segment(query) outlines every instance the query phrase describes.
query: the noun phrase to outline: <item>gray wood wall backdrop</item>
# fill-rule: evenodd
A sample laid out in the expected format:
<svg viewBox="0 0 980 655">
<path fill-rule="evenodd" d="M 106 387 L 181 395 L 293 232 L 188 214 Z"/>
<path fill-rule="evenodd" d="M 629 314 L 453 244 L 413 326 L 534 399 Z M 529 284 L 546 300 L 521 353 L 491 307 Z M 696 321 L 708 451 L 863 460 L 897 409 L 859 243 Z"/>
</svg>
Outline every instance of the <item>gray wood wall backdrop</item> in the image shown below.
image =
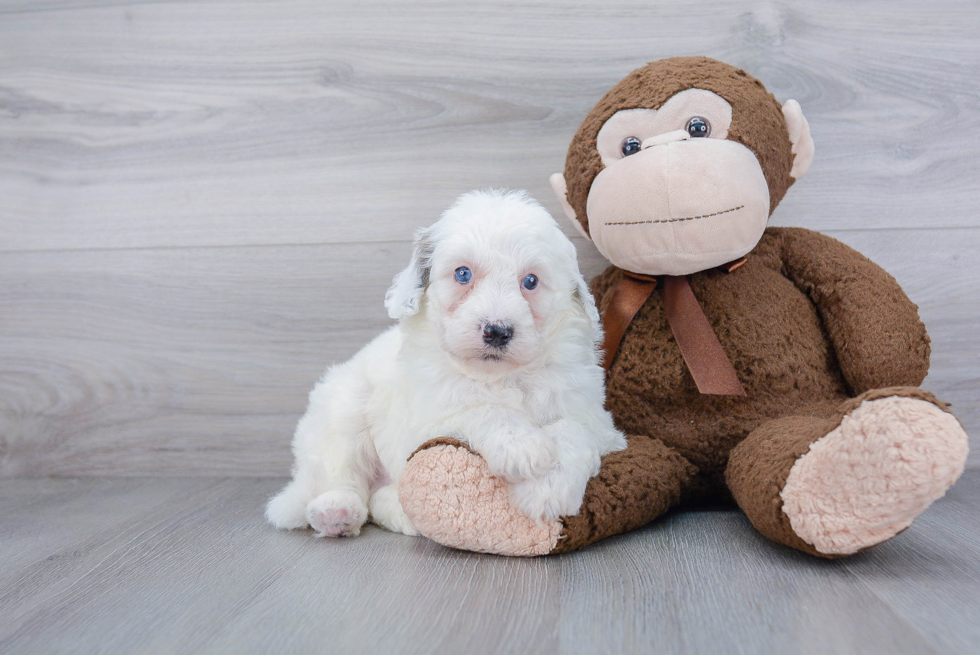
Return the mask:
<svg viewBox="0 0 980 655">
<path fill-rule="evenodd" d="M 285 475 L 290 462 L 288 443 L 310 387 L 329 362 L 344 359 L 388 324 L 381 298 L 392 276 L 407 260 L 412 230 L 431 221 L 461 192 L 481 186 L 524 187 L 558 213 L 546 179 L 562 167 L 566 145 L 586 112 L 623 75 L 653 58 L 703 53 L 745 67 L 782 99 L 797 98 L 808 116 L 818 150 L 813 168 L 781 204 L 772 223 L 820 229 L 858 248 L 894 274 L 918 304 L 934 340 L 933 369 L 925 385 L 950 402 L 974 438 L 973 467 L 980 463 L 980 353 L 976 346 L 980 316 L 980 14 L 975 1 L 789 2 L 450 2 L 154 2 L 1 0 L 0 22 L 0 475 Z M 600 271 L 604 262 L 588 244 L 577 240 L 586 274 Z"/>
</svg>

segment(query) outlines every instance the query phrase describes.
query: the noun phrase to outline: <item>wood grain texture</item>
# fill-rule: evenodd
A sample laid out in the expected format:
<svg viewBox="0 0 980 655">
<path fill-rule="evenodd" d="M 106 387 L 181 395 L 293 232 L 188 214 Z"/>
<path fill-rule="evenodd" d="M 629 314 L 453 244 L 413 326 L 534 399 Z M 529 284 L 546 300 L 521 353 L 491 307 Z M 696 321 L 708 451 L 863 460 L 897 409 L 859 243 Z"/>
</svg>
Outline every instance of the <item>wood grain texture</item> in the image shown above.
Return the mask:
<svg viewBox="0 0 980 655">
<path fill-rule="evenodd" d="M 304 2 L 76 4 L 46 11 L 14 12 L 31 5 L 11 1 L 0 25 L 0 245 L 2 250 L 375 241 L 407 238 L 416 225 L 428 223 L 462 191 L 481 186 L 527 187 L 556 211 L 546 177 L 561 168 L 569 139 L 588 110 L 614 82 L 644 62 L 670 55 L 707 54 L 745 67 L 762 78 L 777 97 L 800 99 L 810 121 L 818 153 L 809 178 L 789 195 L 776 220 L 823 229 L 977 226 L 980 52 L 974 46 L 980 19 L 973 2 L 815 2 L 802 5 L 779 2 L 480 3 Z"/>
<path fill-rule="evenodd" d="M 0 475 L 283 475 L 289 468 L 288 441 L 311 385 L 329 362 L 345 359 L 388 323 L 380 303 L 385 287 L 406 258 L 413 228 L 431 222 L 461 191 L 486 186 L 526 187 L 558 216 L 546 177 L 562 167 L 568 140 L 593 103 L 629 70 L 664 55 L 707 54 L 748 68 L 782 100 L 795 96 L 805 108 L 818 149 L 813 168 L 779 207 L 772 222 L 821 229 L 860 249 L 895 275 L 919 305 L 934 341 L 933 368 L 926 385 L 952 404 L 974 439 L 972 467 L 980 464 L 980 355 L 973 336 L 980 317 L 980 94 L 980 15 L 972 1 L 855 3 L 825 0 L 809 3 L 696 1 L 663 5 L 646 2 L 364 2 L 153 2 L 0 0 Z M 592 275 L 605 265 L 593 247 L 577 239 L 585 271 Z"/>
<path fill-rule="evenodd" d="M 824 561 L 766 542 L 737 511 L 701 511 L 671 515 L 643 529 L 567 555 L 529 560 L 464 553 L 368 526 L 358 539 L 313 539 L 310 532 L 278 533 L 261 520 L 262 504 L 283 480 L 237 478 L 218 480 L 154 479 L 0 480 L 0 502 L 5 539 L 0 542 L 0 652 L 210 653 L 325 652 L 374 653 L 488 652 L 825 653 L 970 653 L 980 636 L 975 617 L 980 608 L 980 536 L 974 519 L 980 507 L 980 473 L 971 472 L 907 531 L 883 546 L 845 560 Z"/>
<path fill-rule="evenodd" d="M 292 461 L 288 444 L 310 388 L 329 362 L 343 361 L 390 323 L 381 303 L 386 287 L 409 254 L 408 243 L 382 244 L 10 253 L 0 258 L 0 325 L 7 350 L 0 385 L 0 472 L 7 475 L 285 475 Z M 926 386 L 951 402 L 973 435 L 980 433 L 980 406 L 976 394 L 977 362 L 960 354 L 971 351 L 975 309 L 968 300 L 980 275 L 972 253 L 980 251 L 980 232 L 963 230 L 927 231 L 847 232 L 839 235 L 887 267 L 907 289 L 931 330 L 936 354 Z M 586 268 L 596 270 L 605 265 L 599 257 L 586 256 Z M 914 248 L 921 254 L 912 262 L 903 255 Z M 958 261 L 967 264 L 967 273 L 956 270 Z"/>
</svg>

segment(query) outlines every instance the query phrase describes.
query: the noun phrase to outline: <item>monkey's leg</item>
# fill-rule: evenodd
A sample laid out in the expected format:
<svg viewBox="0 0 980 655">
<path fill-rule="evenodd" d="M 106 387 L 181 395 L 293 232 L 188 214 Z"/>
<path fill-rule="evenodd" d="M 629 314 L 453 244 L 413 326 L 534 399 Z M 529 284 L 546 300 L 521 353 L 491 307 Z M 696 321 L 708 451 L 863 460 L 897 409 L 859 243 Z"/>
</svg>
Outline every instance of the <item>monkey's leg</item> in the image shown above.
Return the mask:
<svg viewBox="0 0 980 655">
<path fill-rule="evenodd" d="M 731 452 L 725 480 L 740 507 L 759 531 L 776 542 L 822 557 L 841 557 L 872 547 L 898 534 L 957 480 L 964 467 L 968 451 L 968 439 L 960 424 L 932 394 L 915 388 L 898 387 L 869 391 L 843 403 L 826 418 L 796 416 L 777 419 L 761 425 Z"/>
<path fill-rule="evenodd" d="M 450 439 L 437 439 L 426 443 L 411 457 L 400 478 L 399 495 L 404 510 L 420 533 L 441 544 L 466 550 L 514 556 L 532 556 L 573 551 L 606 537 L 640 527 L 668 510 L 679 501 L 682 490 L 696 474 L 696 468 L 659 440 L 631 435 L 627 449 L 603 457 L 600 473 L 589 481 L 580 514 L 543 524 L 534 522 L 510 504 L 506 482 L 491 475 L 484 460 L 460 442 Z"/>
</svg>

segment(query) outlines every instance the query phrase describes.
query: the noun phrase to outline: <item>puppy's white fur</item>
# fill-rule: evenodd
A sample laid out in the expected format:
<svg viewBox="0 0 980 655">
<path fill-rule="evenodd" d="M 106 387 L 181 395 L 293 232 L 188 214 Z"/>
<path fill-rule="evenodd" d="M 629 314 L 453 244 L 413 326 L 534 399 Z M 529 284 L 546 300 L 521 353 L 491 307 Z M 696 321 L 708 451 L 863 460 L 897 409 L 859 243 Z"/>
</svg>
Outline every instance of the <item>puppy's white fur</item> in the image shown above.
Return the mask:
<svg viewBox="0 0 980 655">
<path fill-rule="evenodd" d="M 486 459 L 492 473 L 509 481 L 513 503 L 533 519 L 548 520 L 579 512 L 587 480 L 598 472 L 601 455 L 625 448 L 625 440 L 604 408 L 604 377 L 596 351 L 602 334 L 597 310 L 577 264 L 575 249 L 546 210 L 523 193 L 490 191 L 465 194 L 431 227 L 418 230 L 410 265 L 395 278 L 385 300 L 389 315 L 400 323 L 376 338 L 346 363 L 330 368 L 311 393 L 307 412 L 298 424 L 293 443 L 294 479 L 268 503 L 267 519 L 278 528 L 313 527 L 319 536 L 354 536 L 367 519 L 391 530 L 416 535 L 397 498 L 397 481 L 412 451 L 429 439 L 448 435 L 467 442 Z M 486 342 L 483 331 L 490 324 L 510 325 L 514 334 L 502 349 Z M 454 273 L 463 265 L 472 271 L 472 280 L 460 284 Z M 538 277 L 537 287 L 530 291 L 522 284 L 528 273 Z"/>
</svg>

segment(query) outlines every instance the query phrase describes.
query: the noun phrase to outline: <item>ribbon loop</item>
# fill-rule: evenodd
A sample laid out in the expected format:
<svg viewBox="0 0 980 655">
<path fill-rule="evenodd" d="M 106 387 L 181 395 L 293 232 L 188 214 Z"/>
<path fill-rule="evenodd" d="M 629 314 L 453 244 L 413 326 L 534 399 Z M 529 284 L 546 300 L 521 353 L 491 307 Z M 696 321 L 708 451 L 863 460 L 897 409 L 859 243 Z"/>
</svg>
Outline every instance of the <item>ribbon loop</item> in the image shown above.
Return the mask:
<svg viewBox="0 0 980 655">
<path fill-rule="evenodd" d="M 700 392 L 706 395 L 725 395 L 746 396 L 745 392 L 735 370 L 696 298 L 686 276 L 665 276 L 663 287 L 664 306 L 668 322 L 682 356 Z M 611 299 L 603 312 L 602 320 L 605 333 L 603 348 L 603 366 L 608 371 L 611 366 L 629 324 L 657 287 L 657 279 L 645 276 L 641 277 L 623 271 L 623 275 L 613 290 Z M 732 272 L 746 262 L 743 258 L 720 268 Z"/>
</svg>

